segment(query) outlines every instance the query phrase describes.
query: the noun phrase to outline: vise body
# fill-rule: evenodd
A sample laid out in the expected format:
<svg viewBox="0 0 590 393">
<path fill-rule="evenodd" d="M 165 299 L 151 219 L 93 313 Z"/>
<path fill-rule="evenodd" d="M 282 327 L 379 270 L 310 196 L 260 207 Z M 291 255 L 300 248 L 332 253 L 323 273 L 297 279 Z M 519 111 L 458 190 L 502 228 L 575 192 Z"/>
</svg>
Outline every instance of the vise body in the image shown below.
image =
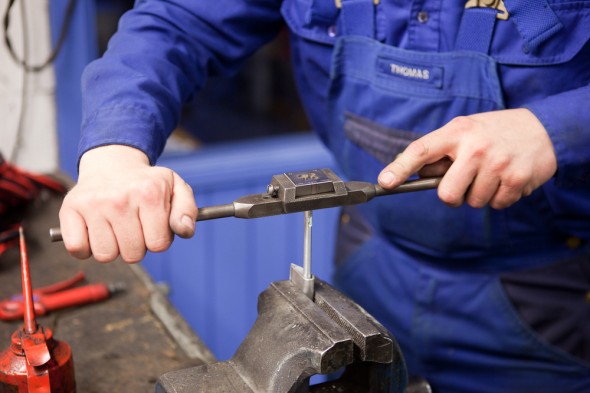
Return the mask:
<svg viewBox="0 0 590 393">
<path fill-rule="evenodd" d="M 197 392 L 218 393 L 292 393 L 323 392 L 404 393 L 407 383 L 407 371 L 401 350 L 392 335 L 378 322 L 358 305 L 325 282 L 315 278 L 314 301 L 305 295 L 298 286 L 296 277 L 301 275 L 300 267 L 292 265 L 290 280 L 274 282 L 260 294 L 258 304 L 258 318 L 247 336 L 230 360 L 166 373 L 159 378 L 156 387 L 156 393 L 193 393 Z M 330 374 L 344 369 L 339 379 L 310 386 L 310 377 L 317 374 Z"/>
</svg>

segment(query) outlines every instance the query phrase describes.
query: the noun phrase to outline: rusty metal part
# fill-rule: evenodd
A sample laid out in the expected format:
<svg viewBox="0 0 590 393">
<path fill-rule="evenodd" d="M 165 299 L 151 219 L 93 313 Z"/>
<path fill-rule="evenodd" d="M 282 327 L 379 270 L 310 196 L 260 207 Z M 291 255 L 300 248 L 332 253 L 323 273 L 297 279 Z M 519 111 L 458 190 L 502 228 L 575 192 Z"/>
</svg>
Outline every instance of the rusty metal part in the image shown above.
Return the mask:
<svg viewBox="0 0 590 393">
<path fill-rule="evenodd" d="M 20 229 L 21 271 L 23 288 L 24 310 L 24 326 L 13 333 L 10 348 L 0 353 L 0 392 L 37 393 L 75 393 L 75 383 L 72 353 L 70 347 L 65 343 L 54 339 L 51 330 L 37 324 L 35 317 L 35 311 L 33 301 L 33 294 L 27 252 L 22 228 Z"/>
<path fill-rule="evenodd" d="M 406 366 L 400 349 L 390 333 L 358 305 L 326 283 L 315 278 L 315 301 L 311 300 L 296 287 L 292 281 L 273 282 L 259 297 L 258 317 L 253 327 L 232 358 L 227 361 L 166 373 L 158 381 L 155 392 L 164 393 L 173 392 L 177 393 L 200 392 L 216 393 L 225 392 L 274 392 L 295 393 L 318 392 L 376 392 L 403 393 L 407 383 Z M 323 384 L 310 386 L 309 381 L 312 375 L 333 373 L 341 369 L 345 370 L 338 380 Z"/>
<path fill-rule="evenodd" d="M 377 196 L 382 196 L 433 189 L 437 187 L 440 182 L 441 178 L 427 178 L 408 181 L 393 189 L 385 189 L 376 184 L 356 181 L 345 182 L 341 179 L 330 169 L 316 169 L 307 171 L 285 173 L 273 176 L 272 180 L 265 193 L 244 196 L 228 204 L 199 208 L 197 221 L 201 221 L 229 217 L 233 217 L 249 219 L 349 205 L 365 203 Z M 52 241 L 62 241 L 62 236 L 60 228 L 50 228 L 50 237 Z"/>
</svg>

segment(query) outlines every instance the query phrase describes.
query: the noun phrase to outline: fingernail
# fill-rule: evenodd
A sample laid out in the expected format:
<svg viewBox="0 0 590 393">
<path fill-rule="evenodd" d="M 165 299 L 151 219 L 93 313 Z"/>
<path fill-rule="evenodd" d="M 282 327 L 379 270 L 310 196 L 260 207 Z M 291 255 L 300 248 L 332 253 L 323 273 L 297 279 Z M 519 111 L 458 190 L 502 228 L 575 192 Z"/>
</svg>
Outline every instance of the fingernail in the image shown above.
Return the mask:
<svg viewBox="0 0 590 393">
<path fill-rule="evenodd" d="M 388 171 L 384 171 L 379 175 L 379 179 L 378 179 L 380 184 L 386 186 L 390 186 L 394 183 L 395 179 L 395 175 L 392 172 Z"/>
<path fill-rule="evenodd" d="M 195 220 L 193 220 L 190 216 L 186 215 L 183 215 L 181 219 L 181 222 L 183 225 L 184 226 L 192 231 L 194 230 L 195 226 Z"/>
</svg>

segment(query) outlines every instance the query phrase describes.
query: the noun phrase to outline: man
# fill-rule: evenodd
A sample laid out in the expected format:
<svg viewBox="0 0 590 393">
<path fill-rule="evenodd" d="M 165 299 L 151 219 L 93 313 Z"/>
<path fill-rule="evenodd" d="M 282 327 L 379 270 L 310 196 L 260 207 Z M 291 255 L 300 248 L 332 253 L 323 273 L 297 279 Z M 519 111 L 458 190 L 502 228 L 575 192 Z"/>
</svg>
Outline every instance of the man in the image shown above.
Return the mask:
<svg viewBox="0 0 590 393">
<path fill-rule="evenodd" d="M 481 8 L 474 2 L 339 0 L 219 0 L 215 2 L 177 1 L 141 1 L 123 18 L 105 56 L 88 67 L 83 78 L 84 113 L 79 182 L 66 198 L 60 213 L 64 242 L 73 256 L 107 262 L 120 255 L 127 262 L 139 262 L 146 251 L 165 251 L 174 235 L 192 236 L 197 212 L 192 191 L 173 171 L 153 166 L 178 118 L 181 107 L 209 76 L 235 72 L 242 60 L 274 36 L 284 20 L 290 29 L 294 67 L 300 93 L 312 125 L 337 158 L 342 170 L 351 180 L 378 181 L 385 187 L 395 187 L 416 172 L 423 176 L 444 175 L 437 192 L 424 192 L 379 199 L 346 212 L 352 219 L 343 226 L 335 283 L 391 330 L 402 346 L 410 373 L 424 375 L 438 392 L 590 392 L 589 286 L 590 265 L 590 113 L 590 2 L 548 3 L 544 0 L 494 2 L 494 8 Z"/>
</svg>

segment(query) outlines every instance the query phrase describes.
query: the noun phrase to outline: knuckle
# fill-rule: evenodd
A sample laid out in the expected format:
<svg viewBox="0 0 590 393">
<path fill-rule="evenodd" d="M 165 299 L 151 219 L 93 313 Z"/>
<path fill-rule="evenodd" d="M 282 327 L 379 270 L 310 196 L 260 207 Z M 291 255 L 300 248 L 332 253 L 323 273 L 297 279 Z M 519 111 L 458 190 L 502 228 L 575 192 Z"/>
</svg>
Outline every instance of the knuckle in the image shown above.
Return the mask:
<svg viewBox="0 0 590 393">
<path fill-rule="evenodd" d="M 173 237 L 170 233 L 167 236 L 148 241 L 146 245 L 148 250 L 152 252 L 162 252 L 167 250 L 171 245 L 173 241 Z"/>
<path fill-rule="evenodd" d="M 490 206 L 495 209 L 503 209 L 509 207 L 521 199 L 522 196 L 520 192 L 517 192 L 502 185 L 498 193 L 496 197 L 495 196 L 491 202 L 490 200 Z"/>
<path fill-rule="evenodd" d="M 141 249 L 136 250 L 123 254 L 121 254 L 121 258 L 127 263 L 132 264 L 139 263 L 144 257 L 146 253 L 145 247 Z"/>
<path fill-rule="evenodd" d="M 512 160 L 508 156 L 504 155 L 496 155 L 491 162 L 489 168 L 491 174 L 499 175 L 503 173 L 509 166 Z"/>
<path fill-rule="evenodd" d="M 471 146 L 469 153 L 470 158 L 473 159 L 479 159 L 483 158 L 487 156 L 489 151 L 489 147 L 488 144 L 483 141 L 478 141 L 480 142 L 476 144 Z"/>
<path fill-rule="evenodd" d="M 128 208 L 129 204 L 129 197 L 128 193 L 124 192 L 112 190 L 113 191 L 105 190 L 107 191 L 97 192 L 92 196 L 88 196 L 86 202 L 88 206 L 93 206 L 96 208 L 102 209 L 103 212 L 107 211 L 111 209 L 116 212 L 123 212 Z"/>
<path fill-rule="evenodd" d="M 507 208 L 514 204 L 515 203 L 520 199 L 520 196 L 516 196 L 514 197 L 506 197 L 490 202 L 490 206 L 493 208 L 498 210 Z"/>
<path fill-rule="evenodd" d="M 526 197 L 530 196 L 533 192 L 535 188 L 529 185 L 528 185 L 526 186 L 525 186 L 523 190 L 522 195 Z"/>
<path fill-rule="evenodd" d="M 452 119 L 448 124 L 454 131 L 462 133 L 469 132 L 474 129 L 476 125 L 476 121 L 470 117 L 466 116 L 459 116 Z"/>
<path fill-rule="evenodd" d="M 189 183 L 185 182 L 183 182 L 189 193 L 194 194 L 194 191 L 192 187 Z"/>
<path fill-rule="evenodd" d="M 418 139 L 409 144 L 406 150 L 407 153 L 414 157 L 418 157 L 419 158 L 428 155 L 429 151 L 428 145 L 426 145 L 422 139 Z M 400 160 L 396 160 L 396 162 L 398 161 Z"/>
<path fill-rule="evenodd" d="M 506 207 L 507 207 L 503 201 L 498 200 L 494 199 L 495 200 L 490 201 L 490 205 L 493 209 L 500 210 Z"/>
<path fill-rule="evenodd" d="M 457 192 L 453 190 L 447 188 L 443 188 L 439 187 L 438 193 L 439 199 L 440 199 L 445 203 L 452 206 L 456 206 L 460 205 L 463 201 L 463 196 L 461 195 Z"/>
<path fill-rule="evenodd" d="M 86 246 L 81 243 L 70 243 L 66 245 L 67 252 L 78 259 L 86 259 L 90 257 L 91 253 L 89 247 Z"/>
<path fill-rule="evenodd" d="M 505 187 L 510 190 L 520 190 L 524 188 L 528 184 L 529 178 L 528 174 L 518 171 L 510 174 L 503 179 L 502 184 Z"/>
<path fill-rule="evenodd" d="M 93 256 L 96 261 L 100 263 L 108 263 L 113 261 L 117 258 L 118 254 L 114 252 L 104 251 L 100 251 L 98 252 L 93 252 Z"/>
<path fill-rule="evenodd" d="M 484 207 L 487 203 L 488 201 L 484 198 L 478 197 L 480 196 L 470 195 L 467 200 L 467 204 L 472 207 L 475 208 L 480 208 Z"/>
<path fill-rule="evenodd" d="M 401 160 L 403 159 L 397 159 L 386 168 L 389 170 L 395 173 L 406 173 L 407 169 L 407 168 L 406 164 Z"/>
<path fill-rule="evenodd" d="M 160 182 L 149 180 L 144 180 L 135 184 L 135 190 L 142 203 L 146 204 L 153 205 L 159 204 L 162 198 L 166 193 L 166 186 L 164 182 Z"/>
</svg>

